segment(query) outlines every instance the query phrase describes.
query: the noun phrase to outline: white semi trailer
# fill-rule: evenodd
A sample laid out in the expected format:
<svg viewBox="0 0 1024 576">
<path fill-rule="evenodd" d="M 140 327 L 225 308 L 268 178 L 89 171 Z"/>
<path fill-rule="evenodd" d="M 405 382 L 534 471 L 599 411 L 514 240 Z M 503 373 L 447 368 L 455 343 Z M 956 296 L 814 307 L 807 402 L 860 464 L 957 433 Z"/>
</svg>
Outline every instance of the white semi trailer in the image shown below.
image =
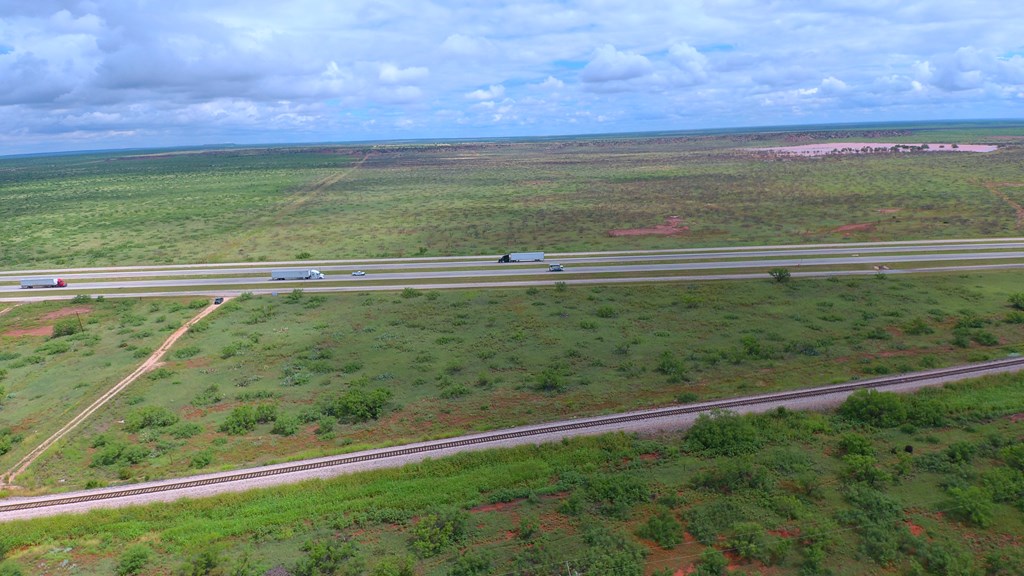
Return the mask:
<svg viewBox="0 0 1024 576">
<path fill-rule="evenodd" d="M 21 289 L 67 287 L 66 281 L 60 278 L 50 277 L 46 278 L 30 278 L 21 280 L 20 285 Z"/>
<path fill-rule="evenodd" d="M 544 261 L 544 252 L 514 252 L 512 253 L 505 254 L 498 259 L 499 263 L 517 262 Z"/>
<path fill-rule="evenodd" d="M 325 275 L 318 270 L 314 269 L 279 269 L 271 271 L 271 280 L 297 280 L 324 279 Z"/>
</svg>

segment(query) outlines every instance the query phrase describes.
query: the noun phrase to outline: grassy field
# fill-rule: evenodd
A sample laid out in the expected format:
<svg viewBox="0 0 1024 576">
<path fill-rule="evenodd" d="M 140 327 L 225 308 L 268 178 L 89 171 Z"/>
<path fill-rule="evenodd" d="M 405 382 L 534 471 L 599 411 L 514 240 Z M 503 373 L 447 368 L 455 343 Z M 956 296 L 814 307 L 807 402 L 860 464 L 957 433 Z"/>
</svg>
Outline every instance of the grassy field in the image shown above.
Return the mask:
<svg viewBox="0 0 1024 576">
<path fill-rule="evenodd" d="M 770 280 L 613 286 L 571 286 L 560 284 L 528 289 L 491 289 L 312 295 L 296 291 L 277 296 L 243 297 L 227 303 L 178 342 L 160 368 L 140 380 L 18 479 L 19 485 L 50 491 L 256 464 L 561 418 L 820 384 L 989 359 L 1024 350 L 1024 315 L 1013 310 L 1008 299 L 1020 290 L 1019 271 L 974 274 L 803 279 L 780 285 Z M 108 302 L 91 302 L 85 333 L 65 338 L 3 335 L 9 394 L 3 413 L 14 437 L 26 434 L 0 461 L 7 468 L 51 427 L 55 427 L 53 394 L 78 394 L 58 405 L 69 415 L 103 384 L 131 371 L 148 342 L 188 315 L 182 302 Z M 62 305 L 51 303 L 19 307 L 0 319 L 0 335 L 38 324 Z M 118 352 L 120 356 L 93 354 L 75 338 Z M 164 424 L 133 427 L 132 423 L 159 414 Z M 94 365 L 106 366 L 116 374 L 104 378 Z M 52 386 L 59 373 L 69 383 Z"/>
<path fill-rule="evenodd" d="M 6 552 L 5 574 L 212 574 L 257 575 L 278 564 L 298 574 L 397 575 L 555 575 L 568 568 L 590 575 L 669 575 L 696 565 L 707 575 L 727 566 L 733 574 L 973 574 L 1014 575 L 1024 571 L 1021 537 L 1024 532 L 1024 440 L 1018 419 L 1024 410 L 1024 381 L 1017 375 L 991 378 L 903 397 L 882 394 L 849 400 L 836 416 L 782 411 L 751 417 L 722 416 L 702 421 L 688 433 L 651 438 L 611 435 L 542 446 L 474 453 L 405 467 L 245 494 L 0 525 L 0 551 Z"/>
<path fill-rule="evenodd" d="M 1024 125 L 924 126 L 906 129 L 771 133 L 401 145 L 270 148 L 159 154 L 92 155 L 0 159 L 0 268 L 17 268 L 396 256 L 504 253 L 511 250 L 569 251 L 854 240 L 882 240 L 1016 235 L 1020 230 L 1013 207 L 990 189 L 1020 191 Z M 988 154 L 941 153 L 773 159 L 746 152 L 741 147 L 837 140 L 997 142 L 1004 148 Z M 611 230 L 654 227 L 670 216 L 678 216 L 685 232 L 670 236 L 609 236 Z"/>
</svg>

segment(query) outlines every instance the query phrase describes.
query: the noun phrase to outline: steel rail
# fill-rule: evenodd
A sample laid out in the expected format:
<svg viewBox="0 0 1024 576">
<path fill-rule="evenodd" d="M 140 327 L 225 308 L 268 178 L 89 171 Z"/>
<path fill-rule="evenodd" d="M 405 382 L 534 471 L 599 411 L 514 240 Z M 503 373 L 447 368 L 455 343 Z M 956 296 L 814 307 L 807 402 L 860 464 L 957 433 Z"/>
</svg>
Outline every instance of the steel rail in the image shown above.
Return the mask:
<svg viewBox="0 0 1024 576">
<path fill-rule="evenodd" d="M 821 387 L 709 402 L 691 405 L 660 408 L 612 416 L 588 418 L 556 425 L 543 425 L 510 431 L 490 433 L 463 439 L 431 442 L 420 445 L 376 451 L 372 453 L 323 459 L 305 463 L 172 483 L 96 493 L 36 500 L 0 505 L 0 514 L 20 510 L 68 505 L 101 500 L 109 500 L 147 494 L 191 489 L 216 484 L 222 484 L 346 465 L 373 460 L 379 460 L 427 452 L 432 452 L 511 439 L 551 434 L 710 411 L 816 397 L 865 389 L 877 388 L 995 370 L 1024 365 L 1024 358 L 1012 358 L 962 366 L 932 370 Z"/>
</svg>

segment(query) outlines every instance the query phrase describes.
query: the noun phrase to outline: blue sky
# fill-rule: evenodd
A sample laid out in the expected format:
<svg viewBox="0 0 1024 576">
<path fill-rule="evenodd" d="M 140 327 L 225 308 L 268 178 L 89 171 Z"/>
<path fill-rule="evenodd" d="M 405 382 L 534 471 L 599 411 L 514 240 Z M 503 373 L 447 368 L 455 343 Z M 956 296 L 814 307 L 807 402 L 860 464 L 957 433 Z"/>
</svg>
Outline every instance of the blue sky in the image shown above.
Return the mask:
<svg viewBox="0 0 1024 576">
<path fill-rule="evenodd" d="M 0 0 L 0 154 L 130 147 L 550 135 L 844 122 L 1024 117 L 1024 9 L 1007 0 L 575 0 L 292 0 L 84 0 Z"/>
</svg>

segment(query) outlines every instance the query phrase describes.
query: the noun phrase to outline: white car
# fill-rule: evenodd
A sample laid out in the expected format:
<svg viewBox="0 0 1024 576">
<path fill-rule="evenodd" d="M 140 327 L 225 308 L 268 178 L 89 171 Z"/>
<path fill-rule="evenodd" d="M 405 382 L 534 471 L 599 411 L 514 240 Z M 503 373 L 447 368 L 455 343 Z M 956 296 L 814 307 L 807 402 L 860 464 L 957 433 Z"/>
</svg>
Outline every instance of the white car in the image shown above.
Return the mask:
<svg viewBox="0 0 1024 576">
<path fill-rule="evenodd" d="M 363 271 L 354 271 L 353 273 L 352 271 L 352 276 L 365 276 L 366 273 Z"/>
</svg>

